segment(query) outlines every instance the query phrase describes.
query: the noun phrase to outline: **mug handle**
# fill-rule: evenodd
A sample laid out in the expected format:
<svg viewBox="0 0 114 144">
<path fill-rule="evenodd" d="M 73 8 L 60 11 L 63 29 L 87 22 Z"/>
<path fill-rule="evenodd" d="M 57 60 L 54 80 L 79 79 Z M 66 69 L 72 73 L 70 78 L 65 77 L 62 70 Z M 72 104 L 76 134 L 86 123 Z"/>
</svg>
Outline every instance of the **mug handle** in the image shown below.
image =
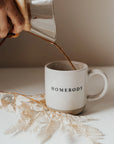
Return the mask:
<svg viewBox="0 0 114 144">
<path fill-rule="evenodd" d="M 88 101 L 93 101 L 101 99 L 106 93 L 108 88 L 108 79 L 106 75 L 105 76 L 105 72 L 104 74 L 101 70 L 95 69 L 91 69 L 93 70 L 89 70 L 88 73 L 89 78 L 93 77 L 94 76 L 98 75 L 102 77 L 104 81 L 104 88 L 101 90 L 102 91 L 97 94 L 95 95 L 88 95 L 87 97 Z"/>
</svg>

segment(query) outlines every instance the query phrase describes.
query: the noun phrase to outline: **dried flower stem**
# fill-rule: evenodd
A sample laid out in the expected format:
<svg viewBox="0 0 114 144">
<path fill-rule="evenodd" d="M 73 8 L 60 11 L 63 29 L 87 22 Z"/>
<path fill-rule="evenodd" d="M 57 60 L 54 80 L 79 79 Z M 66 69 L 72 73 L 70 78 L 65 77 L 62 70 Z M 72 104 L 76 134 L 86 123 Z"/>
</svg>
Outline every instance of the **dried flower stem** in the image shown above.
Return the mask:
<svg viewBox="0 0 114 144">
<path fill-rule="evenodd" d="M 69 131 L 74 133 L 72 134 L 81 135 L 87 137 L 91 142 L 96 141 L 102 137 L 103 137 L 102 133 L 97 129 L 93 128 L 91 132 L 91 127 L 84 125 L 85 121 L 88 122 L 85 119 L 85 117 L 74 116 L 67 114 L 61 113 L 48 108 L 45 103 L 45 102 L 44 98 L 43 100 L 41 99 L 45 97 L 43 96 L 45 95 L 40 95 L 41 100 L 37 100 L 33 98 L 32 99 L 32 95 L 30 96 L 24 95 L 24 94 L 8 92 L 1 92 L 1 94 L 6 94 L 5 96 L 1 98 L 1 102 L 4 108 L 8 108 L 7 107 L 10 103 L 10 93 L 13 97 L 11 98 L 11 102 L 13 109 L 14 107 L 14 111 L 21 109 L 20 113 L 19 114 L 19 118 L 17 122 L 17 125 L 9 129 L 6 133 L 9 134 L 13 133 L 16 134 L 19 132 L 23 131 L 27 131 L 30 127 L 34 128 L 31 130 L 35 132 L 35 131 L 39 132 L 39 130 L 37 130 L 43 126 L 41 125 L 46 125 L 44 130 L 45 132 L 50 131 L 51 133 L 51 129 L 53 129 L 52 131 L 53 133 L 56 129 L 56 124 L 60 123 L 59 124 L 60 129 L 61 128 L 64 127 L 64 128 L 66 127 L 71 130 Z M 23 102 L 21 98 L 21 104 L 17 105 L 16 104 L 16 103 L 18 96 L 22 96 L 31 101 L 29 102 Z M 44 121 L 43 123 L 41 119 L 43 116 Z M 37 103 L 38 104 L 33 105 L 35 104 L 33 103 Z M 34 105 L 35 107 L 35 109 L 34 110 Z M 9 94 L 8 96 L 6 95 Z M 13 98 L 13 102 L 12 100 Z M 46 124 L 45 122 L 46 120 Z M 90 127 L 90 131 L 89 129 Z M 97 142 L 96 144 L 98 144 Z"/>
</svg>

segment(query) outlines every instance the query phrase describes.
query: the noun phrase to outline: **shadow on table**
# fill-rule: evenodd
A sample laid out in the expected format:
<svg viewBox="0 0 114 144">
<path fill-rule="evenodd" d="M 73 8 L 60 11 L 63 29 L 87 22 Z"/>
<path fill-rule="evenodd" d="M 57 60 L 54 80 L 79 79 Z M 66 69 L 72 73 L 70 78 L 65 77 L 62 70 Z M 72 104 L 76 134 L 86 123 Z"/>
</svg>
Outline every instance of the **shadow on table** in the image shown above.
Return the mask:
<svg viewBox="0 0 114 144">
<path fill-rule="evenodd" d="M 94 102 L 88 102 L 86 107 L 82 115 L 89 115 L 95 113 L 97 113 L 109 110 L 110 109 L 114 108 L 114 99 L 113 90 L 108 92 L 107 93 L 104 98 L 101 99 Z"/>
<path fill-rule="evenodd" d="M 7 91 L 14 92 L 15 92 L 27 94 L 38 94 L 40 90 L 40 92 L 44 91 L 44 69 L 32 68 L 25 68 L 21 69 L 15 68 L 12 68 L 8 69 L 1 69 L 0 72 L 0 91 L 4 91 L 9 92 Z M 98 113 L 102 111 L 106 111 L 112 108 L 114 108 L 114 94 L 113 87 L 114 83 L 112 79 L 113 77 L 113 72 L 108 74 L 109 78 L 109 88 L 107 93 L 103 99 L 93 102 L 88 102 L 88 103 L 82 115 L 88 115 L 94 113 Z"/>
<path fill-rule="evenodd" d="M 0 72 L 0 91 L 11 92 L 15 92 L 27 94 L 37 94 L 40 92 L 38 91 L 43 91 L 44 87 L 44 69 L 42 68 L 43 69 L 34 68 L 30 69 L 32 68 L 24 68 L 20 69 L 16 68 L 11 68 L 9 69 L 1 69 Z"/>
<path fill-rule="evenodd" d="M 114 67 L 110 67 L 112 68 L 102 69 L 104 68 L 100 69 L 104 71 L 105 69 L 105 72 L 108 78 L 108 90 L 106 94 L 102 99 L 92 102 L 88 102 L 86 107 L 83 113 L 83 115 L 88 115 L 96 113 L 105 112 L 103 111 L 108 111 L 108 110 L 113 108 L 114 110 L 114 79 L 113 81 L 114 75 Z M 97 88 L 96 90 L 98 89 L 101 84 L 101 82 L 99 80 L 101 79 L 98 79 L 100 78 L 96 79 L 96 76 L 94 80 L 94 81 L 97 80 L 99 81 L 96 81 L 97 85 L 94 86 Z M 100 90 L 102 87 L 101 85 Z"/>
</svg>

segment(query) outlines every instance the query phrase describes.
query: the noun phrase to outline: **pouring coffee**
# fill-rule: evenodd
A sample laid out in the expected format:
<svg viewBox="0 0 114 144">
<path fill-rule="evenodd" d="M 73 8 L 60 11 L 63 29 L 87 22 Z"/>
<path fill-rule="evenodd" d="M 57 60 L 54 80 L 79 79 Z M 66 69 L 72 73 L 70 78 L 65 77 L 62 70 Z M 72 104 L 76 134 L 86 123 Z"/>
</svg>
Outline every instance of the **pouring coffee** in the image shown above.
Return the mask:
<svg viewBox="0 0 114 144">
<path fill-rule="evenodd" d="M 75 66 L 72 63 L 70 59 L 66 53 L 64 52 L 63 48 L 62 48 L 55 42 L 56 40 L 56 25 L 54 13 L 54 1 L 52 0 L 16 0 L 17 4 L 18 4 L 19 8 L 25 19 L 25 26 L 24 30 L 29 32 L 35 35 L 36 36 L 41 38 L 49 42 L 50 43 L 55 45 L 65 57 L 69 62 L 69 63 L 74 70 L 76 70 Z"/>
</svg>

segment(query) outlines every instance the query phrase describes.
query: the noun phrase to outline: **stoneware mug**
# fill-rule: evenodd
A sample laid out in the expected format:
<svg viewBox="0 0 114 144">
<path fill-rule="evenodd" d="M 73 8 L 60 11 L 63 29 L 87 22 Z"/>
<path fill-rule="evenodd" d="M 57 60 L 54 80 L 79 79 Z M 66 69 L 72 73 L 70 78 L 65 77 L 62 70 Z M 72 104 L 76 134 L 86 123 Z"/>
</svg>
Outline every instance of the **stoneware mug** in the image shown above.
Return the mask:
<svg viewBox="0 0 114 144">
<path fill-rule="evenodd" d="M 105 94 L 107 90 L 108 86 L 108 81 L 106 76 L 101 70 L 95 69 L 90 70 L 88 69 L 88 65 L 80 62 L 72 61 L 73 65 L 77 68 L 74 71 L 68 61 L 54 61 L 56 62 L 52 62 L 45 65 L 45 92 L 46 104 L 49 108 L 62 112 L 73 114 L 77 114 L 81 113 L 84 109 L 87 103 L 87 101 L 94 101 L 99 99 L 102 98 Z M 87 87 L 89 78 L 96 76 L 97 75 L 101 76 L 104 82 L 104 86 L 100 93 L 99 93 L 95 95 L 88 95 Z"/>
</svg>

